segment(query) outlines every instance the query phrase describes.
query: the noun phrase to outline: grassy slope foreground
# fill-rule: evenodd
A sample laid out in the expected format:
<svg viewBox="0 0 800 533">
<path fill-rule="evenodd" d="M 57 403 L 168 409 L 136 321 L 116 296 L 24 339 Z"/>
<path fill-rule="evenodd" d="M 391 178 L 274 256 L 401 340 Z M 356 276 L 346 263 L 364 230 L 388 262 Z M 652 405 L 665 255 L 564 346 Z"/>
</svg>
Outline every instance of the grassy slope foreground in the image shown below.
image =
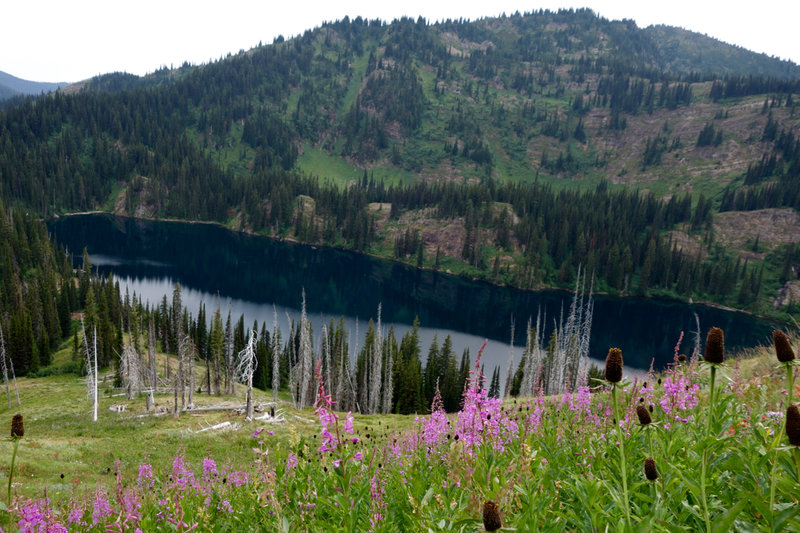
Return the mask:
<svg viewBox="0 0 800 533">
<path fill-rule="evenodd" d="M 99 422 L 92 424 L 84 385 L 71 376 L 19 381 L 26 436 L 20 440 L 11 510 L 22 531 L 135 531 L 241 531 L 477 531 L 497 518 L 510 531 L 693 531 L 799 531 L 797 489 L 800 478 L 800 447 L 785 446 L 784 419 L 787 404 L 797 399 L 800 389 L 787 390 L 785 370 L 776 362 L 771 347 L 745 358 L 733 359 L 718 367 L 713 405 L 709 405 L 709 365 L 693 358 L 675 365 L 662 375 L 616 384 L 618 407 L 610 403 L 609 384 L 592 392 L 585 388 L 556 397 L 520 398 L 503 402 L 488 397 L 480 385 L 471 381 L 460 412 L 448 416 L 434 404 L 429 417 L 351 416 L 328 410 L 322 390 L 317 411 L 295 412 L 283 401 L 284 423 L 243 422 L 241 415 L 225 412 L 142 418 L 143 402 L 104 397 Z M 237 424 L 227 432 L 189 432 L 226 420 Z M 800 432 L 800 420 L 790 419 L 790 431 Z M 109 411 L 111 404 L 128 406 L 124 413 Z M 220 401 L 196 396 L 200 405 Z"/>
</svg>

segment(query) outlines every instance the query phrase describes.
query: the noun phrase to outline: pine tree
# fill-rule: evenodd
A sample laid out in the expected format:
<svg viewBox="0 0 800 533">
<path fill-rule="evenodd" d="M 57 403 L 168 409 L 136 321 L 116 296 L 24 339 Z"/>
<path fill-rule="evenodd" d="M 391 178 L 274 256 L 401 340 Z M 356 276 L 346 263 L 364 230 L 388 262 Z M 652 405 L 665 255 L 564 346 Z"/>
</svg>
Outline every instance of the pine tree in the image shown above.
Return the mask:
<svg viewBox="0 0 800 533">
<path fill-rule="evenodd" d="M 422 386 L 423 378 L 422 368 L 419 358 L 419 338 L 418 334 L 419 320 L 415 318 L 412 328 L 401 340 L 398 359 L 402 362 L 399 366 L 400 373 L 395 390 L 397 391 L 396 408 L 396 414 L 425 413 L 425 399 Z"/>
</svg>

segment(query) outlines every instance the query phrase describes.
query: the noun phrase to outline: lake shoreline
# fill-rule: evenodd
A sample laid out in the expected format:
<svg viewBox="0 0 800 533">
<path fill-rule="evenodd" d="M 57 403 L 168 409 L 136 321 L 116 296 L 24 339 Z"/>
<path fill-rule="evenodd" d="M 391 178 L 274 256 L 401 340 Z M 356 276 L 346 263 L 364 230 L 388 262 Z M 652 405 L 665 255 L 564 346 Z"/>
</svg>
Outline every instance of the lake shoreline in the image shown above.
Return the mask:
<svg viewBox="0 0 800 533">
<path fill-rule="evenodd" d="M 571 296 L 575 295 L 575 290 L 562 287 L 546 285 L 536 288 L 526 288 L 500 283 L 493 282 L 485 279 L 439 270 L 429 267 L 415 265 L 392 258 L 384 257 L 379 255 L 328 244 L 313 244 L 290 238 L 273 237 L 245 229 L 234 229 L 218 221 L 189 220 L 173 218 L 146 217 L 115 213 L 111 211 L 93 210 L 94 211 L 71 212 L 45 217 L 43 221 L 54 220 L 64 217 L 72 217 L 92 215 L 107 215 L 119 218 L 152 222 L 160 222 L 215 226 L 230 232 L 259 238 L 263 238 L 271 241 L 296 245 L 329 249 L 402 265 L 416 270 L 449 276 L 473 282 L 486 284 L 493 287 L 505 288 L 534 293 L 542 293 L 546 291 L 561 291 Z M 631 294 L 615 294 L 607 292 L 592 292 L 592 296 L 605 296 L 614 298 L 635 300 L 641 299 L 664 303 L 671 303 L 711 308 L 734 313 L 738 313 L 782 326 L 788 324 L 772 316 L 759 314 L 747 310 L 735 308 L 711 301 L 701 300 L 696 301 L 660 296 L 642 296 Z"/>
</svg>

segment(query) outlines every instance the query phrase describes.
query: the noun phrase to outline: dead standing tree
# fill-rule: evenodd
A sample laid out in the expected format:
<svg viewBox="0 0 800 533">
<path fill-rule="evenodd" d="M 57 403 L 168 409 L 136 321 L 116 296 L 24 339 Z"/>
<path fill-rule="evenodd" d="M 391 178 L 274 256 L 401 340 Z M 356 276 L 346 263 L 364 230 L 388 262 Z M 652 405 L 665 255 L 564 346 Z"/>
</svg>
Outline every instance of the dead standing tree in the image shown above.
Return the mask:
<svg viewBox="0 0 800 533">
<path fill-rule="evenodd" d="M 183 366 L 183 371 L 182 375 L 183 383 L 183 393 L 185 397 L 185 409 L 194 409 L 193 396 L 196 385 L 196 375 L 195 362 L 197 359 L 198 353 L 196 345 L 190 337 L 186 336 L 180 346 L 180 355 Z"/>
<path fill-rule="evenodd" d="M 254 328 L 250 333 L 249 341 L 244 349 L 238 353 L 236 360 L 235 371 L 235 375 L 238 381 L 247 385 L 246 400 L 246 420 L 253 420 L 254 411 L 252 393 L 253 385 L 252 385 L 254 373 L 258 364 L 256 354 L 256 332 Z"/>
<path fill-rule="evenodd" d="M 273 369 L 272 378 L 272 383 L 273 401 L 277 406 L 278 396 L 278 391 L 280 387 L 280 369 L 279 362 L 280 338 L 278 327 L 277 311 L 275 305 L 273 305 L 273 325 L 272 346 L 271 348 Z"/>
<path fill-rule="evenodd" d="M 17 405 L 21 404 L 14 371 L 13 366 L 13 362 L 7 355 L 5 347 L 5 342 L 1 324 L 0 326 L 0 358 L 8 403 L 8 408 L 12 407 L 11 406 L 10 389 L 9 384 L 8 372 L 11 371 L 12 378 L 14 385 L 17 401 Z"/>
<path fill-rule="evenodd" d="M 83 320 L 81 320 L 83 335 L 83 341 L 86 360 L 86 367 L 87 373 L 86 380 L 88 396 L 93 399 L 93 421 L 96 422 L 98 415 L 98 375 L 97 352 L 97 342 L 96 325 L 93 329 L 92 350 L 89 346 L 89 340 L 87 336 Z"/>
<path fill-rule="evenodd" d="M 305 292 L 303 288 L 302 295 L 302 301 L 299 342 L 299 371 L 300 375 L 299 408 L 302 409 L 308 404 L 312 403 L 313 393 L 313 372 L 314 360 L 311 336 L 311 323 L 307 320 Z"/>
<path fill-rule="evenodd" d="M 383 387 L 382 382 L 384 377 L 382 368 L 383 362 L 383 337 L 381 317 L 382 309 L 382 304 L 379 304 L 378 309 L 377 323 L 374 342 L 371 352 L 367 354 L 368 359 L 367 364 L 369 371 L 369 389 L 367 393 L 368 400 L 367 405 L 368 413 L 375 414 L 381 412 L 381 392 Z"/>
<path fill-rule="evenodd" d="M 128 400 L 133 400 L 136 394 L 140 393 L 142 388 L 142 379 L 143 371 L 140 358 L 134 347 L 130 344 L 126 344 L 120 356 L 120 376 L 122 380 L 123 387 L 126 392 L 126 396 Z"/>
</svg>

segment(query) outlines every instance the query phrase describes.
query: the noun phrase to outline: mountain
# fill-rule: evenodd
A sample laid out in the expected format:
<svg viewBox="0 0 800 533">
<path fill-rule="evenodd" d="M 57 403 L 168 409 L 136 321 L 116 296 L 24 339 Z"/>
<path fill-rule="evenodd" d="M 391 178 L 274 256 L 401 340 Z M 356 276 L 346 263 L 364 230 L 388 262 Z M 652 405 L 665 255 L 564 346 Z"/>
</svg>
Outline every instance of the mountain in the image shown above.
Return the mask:
<svg viewBox="0 0 800 533">
<path fill-rule="evenodd" d="M 545 11 L 472 21 L 450 20 L 434 24 L 406 18 L 391 22 L 348 18 L 205 65 L 165 69 L 144 77 L 114 72 L 0 112 L 0 197 L 43 214 L 99 209 L 140 216 L 212 220 L 251 232 L 343 247 L 521 287 L 571 286 L 581 268 L 597 272 L 600 290 L 709 300 L 771 313 L 768 302 L 787 283 L 800 258 L 793 231 L 774 232 L 768 220 L 791 221 L 800 207 L 800 67 L 674 28 L 638 28 L 632 21 L 609 21 L 588 10 Z M 717 213 L 748 210 L 747 223 Z M 736 227 L 745 239 L 730 237 Z"/>
<path fill-rule="evenodd" d="M 39 95 L 43 93 L 49 93 L 67 85 L 67 83 L 63 82 L 54 83 L 29 81 L 18 78 L 10 74 L 0 71 L 0 100 L 19 95 Z"/>
<path fill-rule="evenodd" d="M 676 72 L 693 72 L 714 73 L 722 76 L 730 74 L 737 75 L 749 75 L 771 77 L 783 79 L 798 79 L 800 75 L 800 67 L 793 62 L 752 52 L 741 47 L 731 45 L 710 37 L 683 29 L 662 25 L 653 25 L 643 30 L 655 43 L 660 53 L 662 68 Z"/>
</svg>

